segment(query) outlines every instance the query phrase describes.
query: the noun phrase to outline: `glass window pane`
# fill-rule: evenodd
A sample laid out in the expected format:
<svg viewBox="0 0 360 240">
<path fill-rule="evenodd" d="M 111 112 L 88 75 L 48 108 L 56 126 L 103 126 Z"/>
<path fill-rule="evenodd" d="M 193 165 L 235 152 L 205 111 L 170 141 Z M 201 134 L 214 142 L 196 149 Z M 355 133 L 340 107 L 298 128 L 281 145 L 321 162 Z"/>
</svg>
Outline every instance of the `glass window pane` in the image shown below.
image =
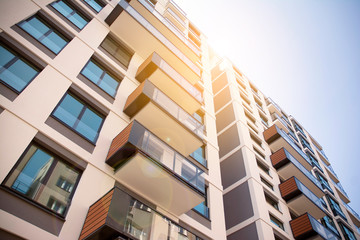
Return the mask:
<svg viewBox="0 0 360 240">
<path fill-rule="evenodd" d="M 76 26 L 80 29 L 81 29 L 86 25 L 88 21 L 78 13 L 77 14 L 75 9 L 74 9 L 67 3 L 63 1 L 59 1 L 52 4 L 52 6 L 60 13 L 70 21 Z"/>
<path fill-rule="evenodd" d="M 8 187 L 18 192 L 40 204 L 47 207 L 56 212 L 62 215 L 64 214 L 70 202 L 70 197 L 76 183 L 80 174 L 78 171 L 67 164 L 57 159 L 49 153 L 34 145 L 31 145 L 20 160 L 16 168 L 12 172 L 5 184 Z M 70 184 L 66 189 L 59 188 L 57 185 L 59 178 Z"/>
<path fill-rule="evenodd" d="M 54 32 L 51 32 L 48 36 L 44 38 L 41 42 L 42 43 L 52 51 L 56 54 L 57 54 L 66 46 L 67 42 L 67 41 L 62 38 L 61 36 Z"/>
<path fill-rule="evenodd" d="M 96 84 L 99 82 L 100 78 L 104 71 L 103 69 L 102 69 L 92 61 L 89 61 L 88 63 L 82 71 L 81 73 L 90 80 Z"/>
<path fill-rule="evenodd" d="M 43 36 L 47 32 L 50 30 L 48 26 L 47 26 L 37 18 L 35 17 L 33 17 L 29 19 L 20 23 L 19 26 L 25 31 L 35 38 L 38 39 Z"/>
<path fill-rule="evenodd" d="M 73 9 L 63 1 L 57 1 L 50 5 L 53 7 L 63 15 L 63 16 L 68 17 L 69 14 L 73 12 Z"/>
<path fill-rule="evenodd" d="M 112 77 L 106 73 L 103 78 L 99 85 L 102 89 L 110 95 L 113 96 L 115 96 L 116 91 L 119 84 L 119 82 L 117 81 Z"/>
<path fill-rule="evenodd" d="M 87 2 L 89 6 L 91 6 L 96 12 L 100 12 L 103 7 L 96 1 L 94 0 L 85 0 L 85 2 Z"/>
<path fill-rule="evenodd" d="M 8 63 L 10 61 L 16 56 L 13 54 L 5 48 L 2 46 L 0 46 L 0 67 L 4 67 L 4 65 Z"/>
<path fill-rule="evenodd" d="M 73 97 L 71 95 L 67 94 L 60 104 L 56 109 L 53 115 L 71 127 L 73 127 L 80 114 L 80 113 L 83 108 L 85 106 Z"/>
<path fill-rule="evenodd" d="M 72 23 L 80 29 L 82 29 L 88 22 L 87 20 L 77 13 L 74 13 L 73 15 L 68 18 Z"/>
<path fill-rule="evenodd" d="M 22 193 L 31 198 L 35 197 L 37 193 L 40 189 L 42 182 L 54 159 L 54 158 L 42 150 L 35 146 L 31 146 L 28 151 L 24 156 L 21 162 L 17 167 L 7 182 L 6 185 L 17 191 Z"/>
<path fill-rule="evenodd" d="M 98 131 L 99 131 L 103 118 L 98 115 L 89 109 L 86 109 L 76 129 L 78 132 L 90 140 L 93 141 L 97 138 Z"/>
<path fill-rule="evenodd" d="M 19 59 L 7 69 L 0 73 L 0 79 L 11 86 L 12 87 L 16 90 L 20 92 L 23 90 L 36 75 L 38 71 L 20 59 Z"/>
</svg>

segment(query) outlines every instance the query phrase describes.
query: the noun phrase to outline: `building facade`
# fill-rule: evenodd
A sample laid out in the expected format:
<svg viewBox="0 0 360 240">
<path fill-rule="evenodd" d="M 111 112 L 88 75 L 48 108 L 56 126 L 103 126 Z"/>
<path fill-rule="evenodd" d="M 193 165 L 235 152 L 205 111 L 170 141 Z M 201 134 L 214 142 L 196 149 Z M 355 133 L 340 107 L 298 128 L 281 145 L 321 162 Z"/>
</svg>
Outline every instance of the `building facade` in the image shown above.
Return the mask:
<svg viewBox="0 0 360 240">
<path fill-rule="evenodd" d="M 343 189 L 321 146 L 293 117 L 288 115 L 271 100 L 264 95 L 227 59 L 219 57 L 207 43 L 207 39 L 187 17 L 185 12 L 171 0 L 21 0 L 11 1 L 1 0 L 0 5 L 0 152 L 1 158 L 0 239 L 215 239 L 359 239 L 360 216 L 347 205 L 350 200 Z"/>
</svg>

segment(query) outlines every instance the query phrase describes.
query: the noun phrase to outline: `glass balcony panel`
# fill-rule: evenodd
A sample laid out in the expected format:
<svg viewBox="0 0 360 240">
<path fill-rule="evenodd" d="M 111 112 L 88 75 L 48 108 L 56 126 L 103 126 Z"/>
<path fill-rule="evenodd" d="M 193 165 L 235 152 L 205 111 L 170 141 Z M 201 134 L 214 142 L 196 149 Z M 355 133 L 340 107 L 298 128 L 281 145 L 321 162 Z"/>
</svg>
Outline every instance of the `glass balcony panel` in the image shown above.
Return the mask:
<svg viewBox="0 0 360 240">
<path fill-rule="evenodd" d="M 298 189 L 305 195 L 314 203 L 321 209 L 324 209 L 320 199 L 312 192 L 303 184 L 298 180 L 295 178 Z"/>
<path fill-rule="evenodd" d="M 325 228 L 323 225 L 310 215 L 308 215 L 312 226 L 317 233 L 322 237 L 325 239 L 330 240 L 339 240 L 339 238 L 333 233 Z"/>
</svg>

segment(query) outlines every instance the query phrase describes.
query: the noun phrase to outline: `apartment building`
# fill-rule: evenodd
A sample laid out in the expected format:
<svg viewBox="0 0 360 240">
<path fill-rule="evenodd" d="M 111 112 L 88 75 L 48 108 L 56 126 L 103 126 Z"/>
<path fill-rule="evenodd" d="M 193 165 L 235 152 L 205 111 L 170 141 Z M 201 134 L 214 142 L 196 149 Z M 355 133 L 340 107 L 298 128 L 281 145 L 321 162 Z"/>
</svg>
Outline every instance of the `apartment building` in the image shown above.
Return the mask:
<svg viewBox="0 0 360 240">
<path fill-rule="evenodd" d="M 267 97 L 251 82 L 228 59 L 221 59 L 212 70 L 212 79 L 221 171 L 222 182 L 223 186 L 225 219 L 228 240 L 245 239 L 359 239 L 360 216 L 347 205 L 350 201 L 321 146 L 293 116 L 289 115 L 273 101 Z"/>
<path fill-rule="evenodd" d="M 171 0 L 1 0 L 0 5 L 0 154 L 1 158 L 0 217 L 0 239 L 199 239 L 359 239 L 360 217 L 347 205 L 350 200 L 343 189 L 321 146 L 293 117 L 286 114 L 271 99 L 264 96 L 229 60 L 220 58 L 210 47 L 205 36 L 187 17 L 185 12 Z"/>
</svg>

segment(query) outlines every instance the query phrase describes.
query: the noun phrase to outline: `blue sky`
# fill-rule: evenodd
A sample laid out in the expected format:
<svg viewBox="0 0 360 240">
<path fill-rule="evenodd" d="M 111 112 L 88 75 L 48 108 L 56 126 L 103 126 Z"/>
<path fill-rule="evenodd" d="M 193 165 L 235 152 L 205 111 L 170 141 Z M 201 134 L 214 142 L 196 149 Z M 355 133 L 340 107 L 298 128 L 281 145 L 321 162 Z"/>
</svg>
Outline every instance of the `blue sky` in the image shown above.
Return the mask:
<svg viewBox="0 0 360 240">
<path fill-rule="evenodd" d="M 270 97 L 281 106 L 286 113 L 293 115 L 322 146 L 342 184 L 352 201 L 349 205 L 360 214 L 360 159 L 359 155 L 360 145 L 360 25 L 360 1 L 350 0 L 229 0 L 222 1 L 205 0 L 176 0 L 179 6 L 186 12 L 188 17 L 208 38 L 210 43 L 218 53 L 228 57 L 266 95 Z"/>
</svg>

